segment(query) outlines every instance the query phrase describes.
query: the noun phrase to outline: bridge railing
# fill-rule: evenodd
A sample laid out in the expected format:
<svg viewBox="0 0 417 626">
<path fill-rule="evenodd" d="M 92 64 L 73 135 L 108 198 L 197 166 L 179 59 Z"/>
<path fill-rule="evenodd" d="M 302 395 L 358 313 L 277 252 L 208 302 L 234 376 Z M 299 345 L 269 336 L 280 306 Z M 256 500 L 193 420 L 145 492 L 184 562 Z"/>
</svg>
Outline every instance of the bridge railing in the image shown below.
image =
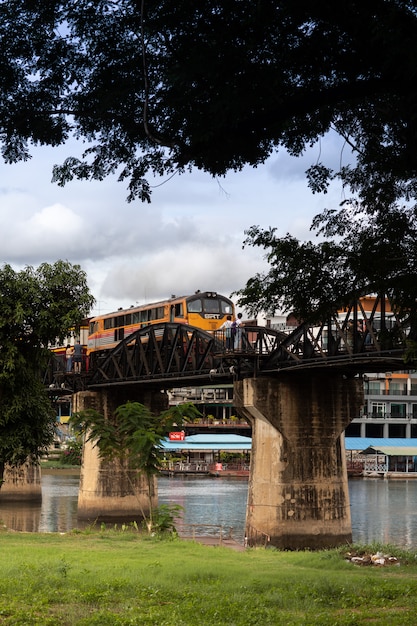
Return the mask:
<svg viewBox="0 0 417 626">
<path fill-rule="evenodd" d="M 254 547 L 258 546 L 267 547 L 270 543 L 271 539 L 270 535 L 264 532 L 260 531 L 254 527 L 248 524 L 246 527 L 245 538 L 244 543 L 245 547 Z"/>
<path fill-rule="evenodd" d="M 273 357 L 273 362 L 295 365 L 311 360 L 345 357 L 395 351 L 404 351 L 413 336 L 417 336 L 417 329 L 412 329 L 410 321 L 412 317 L 409 312 L 401 313 L 390 306 L 388 299 L 383 295 L 371 297 L 372 311 L 360 298 L 341 310 L 335 312 L 326 319 L 315 323 L 301 323 L 291 329 L 287 328 L 279 330 L 268 327 L 244 326 L 238 341 L 231 342 L 226 330 L 216 331 L 217 345 L 227 352 L 242 352 L 248 354 Z"/>
<path fill-rule="evenodd" d="M 218 330 L 213 333 L 215 341 L 213 349 L 219 353 L 225 353 L 229 352 L 250 354 L 267 355 L 276 350 L 282 340 L 286 338 L 289 334 L 265 327 L 253 326 L 245 326 L 235 335 L 228 335 L 225 330 Z"/>
<path fill-rule="evenodd" d="M 180 522 L 176 524 L 176 529 L 180 537 L 184 539 L 188 538 L 197 541 L 204 539 L 208 540 L 212 540 L 222 546 L 223 541 L 232 539 L 233 531 L 233 527 L 229 527 L 225 528 L 223 525 L 202 523 L 190 524 Z"/>
<path fill-rule="evenodd" d="M 62 364 L 49 375 L 52 382 L 44 381 L 47 386 L 81 388 L 82 383 L 89 388 L 114 384 L 162 384 L 169 378 L 171 388 L 208 380 L 212 382 L 215 378 L 230 379 L 237 376 L 253 376 L 261 372 L 269 373 L 290 367 L 320 367 L 331 364 L 346 369 L 356 359 L 351 371 L 357 371 L 359 360 L 363 371 L 381 371 L 404 366 L 404 355 L 413 358 L 409 346 L 417 343 L 417 328 L 412 328 L 411 321 L 414 316 L 401 314 L 390 307 L 387 299 L 380 296 L 374 298 L 371 312 L 359 299 L 320 322 L 314 323 L 301 323 L 292 330 L 278 330 L 267 327 L 242 325 L 234 335 L 226 328 L 212 333 L 183 324 L 163 323 L 148 326 L 126 337 L 113 349 L 98 357 L 96 362 L 90 357 L 88 372 L 83 372 L 72 381 L 62 370 Z M 377 359 L 379 370 L 375 369 Z M 372 364 L 372 369 L 364 369 Z"/>
</svg>

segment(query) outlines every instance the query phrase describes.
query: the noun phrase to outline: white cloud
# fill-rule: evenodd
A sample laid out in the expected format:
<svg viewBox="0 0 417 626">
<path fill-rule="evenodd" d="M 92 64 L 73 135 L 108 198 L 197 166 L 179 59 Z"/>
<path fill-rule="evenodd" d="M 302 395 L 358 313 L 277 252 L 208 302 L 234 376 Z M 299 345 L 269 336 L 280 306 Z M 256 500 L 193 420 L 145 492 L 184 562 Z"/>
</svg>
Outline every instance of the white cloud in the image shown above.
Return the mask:
<svg viewBox="0 0 417 626">
<path fill-rule="evenodd" d="M 20 264 L 37 264 L 43 261 L 55 260 L 61 258 L 63 247 L 68 252 L 76 248 L 76 242 L 79 237 L 83 237 L 85 226 L 81 217 L 66 207 L 58 203 L 35 211 L 31 214 L 27 207 L 20 207 L 12 202 L 5 210 L 4 206 L 1 211 L 0 244 L 3 262 L 14 262 Z"/>
<path fill-rule="evenodd" d="M 326 196 L 312 196 L 304 177 L 305 163 L 282 154 L 271 157 L 265 165 L 254 169 L 247 167 L 218 180 L 200 171 L 173 177 L 167 182 L 155 179 L 151 205 L 126 202 L 126 188 L 112 177 L 100 182 L 72 182 L 62 189 L 50 182 L 53 164 L 76 152 L 70 145 L 57 149 L 35 149 L 31 161 L 11 166 L 0 164 L 2 183 L 0 190 L 0 262 L 18 265 L 37 264 L 62 258 L 81 265 L 87 271 L 90 287 L 98 302 L 96 309 L 110 310 L 140 302 L 162 299 L 174 293 L 190 294 L 197 290 L 214 290 L 225 295 L 243 287 L 251 276 L 265 268 L 262 249 L 242 248 L 245 230 L 255 224 L 265 227 L 276 226 L 278 235 L 290 233 L 301 239 L 312 237 L 309 229 L 312 218 L 326 207 L 337 206 L 341 199 L 337 186 Z M 331 144 L 330 150 L 337 153 Z"/>
<path fill-rule="evenodd" d="M 58 203 L 44 208 L 40 211 L 35 213 L 28 221 L 28 237 L 46 236 L 48 244 L 50 242 L 58 243 L 63 240 L 73 238 L 79 236 L 83 230 L 83 220 L 71 210 L 61 204 Z"/>
<path fill-rule="evenodd" d="M 197 290 L 214 290 L 227 296 L 233 291 L 242 287 L 253 273 L 262 269 L 265 265 L 260 254 L 250 250 L 244 250 L 231 237 L 226 237 L 215 245 L 185 242 L 181 245 L 166 249 L 144 257 L 132 257 L 128 261 L 122 260 L 109 268 L 102 281 L 99 299 L 105 303 L 118 302 L 120 306 L 128 307 L 132 304 L 157 301 L 173 294 L 180 295 L 193 293 Z"/>
</svg>

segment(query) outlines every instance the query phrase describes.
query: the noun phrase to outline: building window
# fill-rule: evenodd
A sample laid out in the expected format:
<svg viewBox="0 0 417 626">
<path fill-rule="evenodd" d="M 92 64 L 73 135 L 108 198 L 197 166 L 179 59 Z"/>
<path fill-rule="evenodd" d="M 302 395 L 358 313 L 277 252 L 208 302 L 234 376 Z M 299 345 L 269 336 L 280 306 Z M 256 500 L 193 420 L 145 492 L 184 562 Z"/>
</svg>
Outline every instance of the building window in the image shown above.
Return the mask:
<svg viewBox="0 0 417 626">
<path fill-rule="evenodd" d="M 381 387 L 380 382 L 374 381 L 369 381 L 368 386 L 368 394 L 371 395 L 381 395 Z"/>
<path fill-rule="evenodd" d="M 360 437 L 361 435 L 361 426 L 360 424 L 356 424 L 350 423 L 352 424 L 349 424 L 345 431 L 345 436 L 348 437 Z"/>
<path fill-rule="evenodd" d="M 372 402 L 371 405 L 371 409 L 372 417 L 384 417 L 386 413 L 386 403 L 380 402 Z"/>
<path fill-rule="evenodd" d="M 390 396 L 391 395 L 407 395 L 407 390 L 406 386 L 402 383 L 396 382 L 390 382 L 389 389 Z"/>
<path fill-rule="evenodd" d="M 382 438 L 384 436 L 383 431 L 383 424 L 371 424 L 367 423 L 365 427 L 366 433 L 365 431 L 365 436 L 368 437 Z"/>
<path fill-rule="evenodd" d="M 405 418 L 406 416 L 406 404 L 404 403 L 391 403 L 391 417 L 396 418 Z"/>
<path fill-rule="evenodd" d="M 389 438 L 406 438 L 406 425 L 404 424 L 389 424 Z"/>
</svg>

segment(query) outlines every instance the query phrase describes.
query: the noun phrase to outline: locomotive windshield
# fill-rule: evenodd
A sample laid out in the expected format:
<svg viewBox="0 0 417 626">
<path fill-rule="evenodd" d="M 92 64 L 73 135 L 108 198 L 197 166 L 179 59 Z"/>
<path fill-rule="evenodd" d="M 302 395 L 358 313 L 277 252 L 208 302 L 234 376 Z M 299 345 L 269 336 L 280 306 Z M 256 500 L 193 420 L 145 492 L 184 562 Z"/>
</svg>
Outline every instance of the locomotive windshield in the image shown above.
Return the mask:
<svg viewBox="0 0 417 626">
<path fill-rule="evenodd" d="M 233 314 L 232 306 L 230 302 L 220 297 L 213 298 L 203 297 L 197 297 L 188 301 L 187 306 L 188 312 L 191 313 L 211 314 L 224 315 Z"/>
</svg>

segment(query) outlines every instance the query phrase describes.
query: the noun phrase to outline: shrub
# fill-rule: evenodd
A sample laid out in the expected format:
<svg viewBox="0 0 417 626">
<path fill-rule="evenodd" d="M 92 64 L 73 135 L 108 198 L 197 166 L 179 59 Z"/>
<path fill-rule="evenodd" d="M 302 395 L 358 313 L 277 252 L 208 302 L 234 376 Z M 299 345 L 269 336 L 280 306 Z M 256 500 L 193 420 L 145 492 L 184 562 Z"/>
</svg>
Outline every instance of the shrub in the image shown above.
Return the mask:
<svg viewBox="0 0 417 626">
<path fill-rule="evenodd" d="M 81 465 L 82 448 L 82 444 L 77 441 L 70 441 L 66 449 L 62 451 L 60 457 L 59 461 L 63 464 L 72 465 Z"/>
<path fill-rule="evenodd" d="M 153 510 L 153 521 L 152 532 L 157 534 L 161 533 L 166 534 L 176 534 L 176 528 L 175 524 L 179 521 L 181 515 L 184 509 L 181 505 L 175 504 L 163 504 Z"/>
</svg>

